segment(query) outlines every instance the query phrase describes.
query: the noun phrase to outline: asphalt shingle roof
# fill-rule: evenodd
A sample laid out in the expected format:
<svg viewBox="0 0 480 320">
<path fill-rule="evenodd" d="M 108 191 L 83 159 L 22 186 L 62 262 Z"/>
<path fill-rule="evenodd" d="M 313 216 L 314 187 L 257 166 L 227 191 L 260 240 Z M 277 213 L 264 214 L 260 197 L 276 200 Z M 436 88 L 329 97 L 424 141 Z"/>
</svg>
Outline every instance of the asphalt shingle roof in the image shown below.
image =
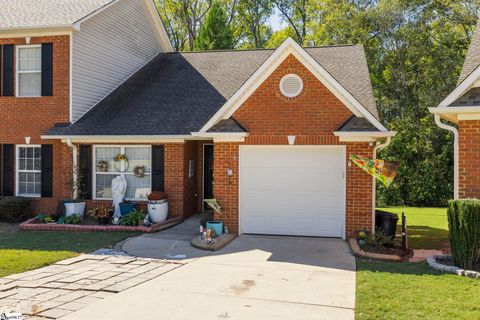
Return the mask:
<svg viewBox="0 0 480 320">
<path fill-rule="evenodd" d="M 92 13 L 113 2 L 115 0 L 0 0 L 0 30 L 13 29 L 61 26 L 71 25 Z"/>
<path fill-rule="evenodd" d="M 102 101 L 75 123 L 68 127 L 56 127 L 51 129 L 48 134 L 53 135 L 186 135 L 200 130 L 223 105 L 228 99 L 234 95 L 249 78 L 275 50 L 242 50 L 240 51 L 219 51 L 184 53 L 161 53 L 148 64 Z M 378 115 L 374 99 L 363 46 L 342 46 L 306 48 L 307 52 L 318 62 L 370 112 L 378 119 Z"/>
<path fill-rule="evenodd" d="M 337 131 L 346 132 L 362 132 L 379 131 L 375 126 L 370 123 L 367 119 L 354 116 L 353 116 L 345 122 Z"/>
<path fill-rule="evenodd" d="M 459 98 L 456 101 L 449 105 L 449 107 L 465 107 L 480 106 L 480 88 L 478 87 L 474 87 L 469 90 L 465 93 Z"/>
<path fill-rule="evenodd" d="M 459 84 L 465 80 L 480 64 L 480 20 L 479 20 L 473 35 L 465 61 L 459 78 L 458 83 Z"/>
</svg>

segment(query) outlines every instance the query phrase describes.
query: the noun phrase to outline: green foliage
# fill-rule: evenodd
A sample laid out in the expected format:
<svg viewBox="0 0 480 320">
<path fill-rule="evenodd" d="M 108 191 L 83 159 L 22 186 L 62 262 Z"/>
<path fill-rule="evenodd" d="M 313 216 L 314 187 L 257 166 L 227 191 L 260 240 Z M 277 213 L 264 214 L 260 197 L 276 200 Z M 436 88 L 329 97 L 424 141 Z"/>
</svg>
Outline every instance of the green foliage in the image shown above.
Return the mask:
<svg viewBox="0 0 480 320">
<path fill-rule="evenodd" d="M 199 50 L 201 51 L 205 50 L 228 49 L 233 49 L 233 35 L 228 24 L 228 17 L 222 5 L 219 1 L 214 1 L 200 30 L 198 35 L 195 40 L 195 50 Z"/>
<path fill-rule="evenodd" d="M 393 237 L 389 236 L 388 236 L 381 230 L 377 229 L 376 232 L 369 235 L 365 238 L 366 242 L 367 245 L 372 246 L 378 248 L 389 247 L 393 247 L 394 243 Z"/>
<path fill-rule="evenodd" d="M 82 218 L 79 215 L 75 214 L 71 214 L 73 215 L 67 216 L 65 217 L 63 221 L 66 224 L 79 224 L 82 222 Z"/>
<path fill-rule="evenodd" d="M 130 226 L 137 226 L 141 224 L 145 218 L 146 217 L 145 213 L 141 210 L 134 209 L 134 210 L 129 213 L 129 214 L 122 217 L 121 216 L 120 223 L 121 225 Z"/>
<path fill-rule="evenodd" d="M 30 204 L 30 200 L 26 198 L 20 197 L 9 197 L 0 199 L 0 222 L 14 223 L 18 223 L 23 222 L 28 219 L 33 217 L 32 212 L 29 211 L 28 208 Z"/>
<path fill-rule="evenodd" d="M 453 259 L 456 265 L 462 268 L 468 269 L 471 268 L 480 257 L 480 200 L 474 199 L 449 201 L 448 213 L 449 233 L 449 237 Z"/>
</svg>

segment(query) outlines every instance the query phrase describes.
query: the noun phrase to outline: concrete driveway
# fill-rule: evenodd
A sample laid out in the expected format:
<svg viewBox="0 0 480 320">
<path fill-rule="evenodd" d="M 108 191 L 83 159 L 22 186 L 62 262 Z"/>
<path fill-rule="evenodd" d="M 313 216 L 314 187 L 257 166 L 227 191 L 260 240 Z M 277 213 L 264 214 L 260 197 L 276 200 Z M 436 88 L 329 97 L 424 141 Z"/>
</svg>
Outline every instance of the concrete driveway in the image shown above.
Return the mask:
<svg viewBox="0 0 480 320">
<path fill-rule="evenodd" d="M 127 290 L 72 314 L 63 319 L 101 319 L 105 320 L 122 319 L 273 319 L 354 319 L 355 291 L 355 261 L 346 242 L 337 239 L 263 236 L 249 236 L 245 235 L 238 238 L 221 251 L 203 257 L 190 259 L 188 263 L 141 285 Z"/>
</svg>

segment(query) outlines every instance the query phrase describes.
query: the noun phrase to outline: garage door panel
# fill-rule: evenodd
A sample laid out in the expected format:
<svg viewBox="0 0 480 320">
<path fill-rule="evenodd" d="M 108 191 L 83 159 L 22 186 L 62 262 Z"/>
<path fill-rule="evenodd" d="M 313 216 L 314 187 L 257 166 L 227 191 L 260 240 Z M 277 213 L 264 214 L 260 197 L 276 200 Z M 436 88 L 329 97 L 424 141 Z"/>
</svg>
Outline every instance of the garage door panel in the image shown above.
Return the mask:
<svg viewBox="0 0 480 320">
<path fill-rule="evenodd" d="M 343 236 L 344 220 L 345 188 L 343 173 L 345 153 L 343 147 L 280 147 L 257 146 L 253 147 L 240 147 L 240 217 L 241 231 L 247 233 L 297 235 L 339 237 Z"/>
<path fill-rule="evenodd" d="M 320 169 L 296 168 L 265 168 L 251 167 L 247 168 L 248 174 L 242 182 L 244 185 L 245 189 L 253 188 L 255 189 L 275 191 L 287 190 L 316 191 L 328 192 L 334 190 L 341 192 L 343 187 L 338 184 L 338 180 L 342 178 L 342 172 L 336 167 Z M 340 172 L 337 174 L 325 174 L 325 171 L 329 172 L 330 170 L 334 172 Z M 267 179 L 264 177 L 270 177 Z"/>
<path fill-rule="evenodd" d="M 278 214 L 282 212 L 315 212 L 319 211 L 327 213 L 332 212 L 335 214 L 342 214 L 338 207 L 338 203 L 342 201 L 342 195 L 338 193 L 327 193 L 319 195 L 315 193 L 303 193 L 300 195 L 296 195 L 289 192 L 282 192 L 273 194 L 269 194 L 250 192 L 248 192 L 244 195 L 250 199 L 250 201 L 246 201 L 242 207 L 242 211 L 246 216 L 251 212 L 271 210 Z"/>
</svg>

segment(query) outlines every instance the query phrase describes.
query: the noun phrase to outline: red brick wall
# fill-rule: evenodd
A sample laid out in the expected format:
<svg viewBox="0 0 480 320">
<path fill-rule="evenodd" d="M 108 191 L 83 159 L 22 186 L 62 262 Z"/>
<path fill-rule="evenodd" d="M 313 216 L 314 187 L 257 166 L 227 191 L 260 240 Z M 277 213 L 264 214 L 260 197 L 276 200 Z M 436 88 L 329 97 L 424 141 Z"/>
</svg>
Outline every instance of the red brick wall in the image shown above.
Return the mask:
<svg viewBox="0 0 480 320">
<path fill-rule="evenodd" d="M 58 200 L 71 197 L 70 178 L 65 177 L 65 172 L 71 172 L 71 158 L 69 148 L 60 142 L 41 140 L 40 136 L 56 123 L 64 123 L 69 121 L 69 36 L 55 36 L 53 37 L 32 37 L 30 44 L 53 43 L 53 96 L 33 98 L 0 97 L 0 117 L 1 121 L 0 130 L 0 144 L 25 144 L 25 137 L 31 137 L 31 144 L 53 144 L 54 159 L 53 164 L 53 198 L 34 199 L 32 203 L 33 212 L 48 211 L 54 211 Z M 0 44 L 25 45 L 25 38 L 14 38 L 12 39 L 0 39 Z"/>
<path fill-rule="evenodd" d="M 197 205 L 198 193 L 197 191 L 200 174 L 196 167 L 198 162 L 198 145 L 197 141 L 185 141 L 184 148 L 184 195 L 183 212 L 185 219 L 197 213 Z M 189 177 L 189 163 L 190 159 L 194 161 L 194 173 L 193 177 Z"/>
<path fill-rule="evenodd" d="M 373 149 L 368 143 L 342 143 L 333 135 L 333 131 L 346 121 L 352 114 L 348 108 L 339 100 L 294 57 L 290 55 L 256 91 L 247 100 L 232 116 L 250 133 L 244 143 L 215 143 L 215 162 L 214 166 L 215 176 L 215 196 L 225 211 L 220 217 L 231 230 L 238 230 L 238 145 L 243 144 L 256 144 L 260 145 L 273 144 L 288 145 L 287 135 L 296 135 L 296 145 L 336 145 L 343 144 L 347 146 L 347 158 L 353 153 L 371 158 Z M 346 203 L 346 230 L 347 236 L 353 236 L 361 229 L 371 229 L 372 221 L 372 177 L 353 165 L 347 168 L 346 182 L 347 186 Z M 288 73 L 295 73 L 301 76 L 305 87 L 299 97 L 293 98 L 285 98 L 278 90 L 280 79 Z M 226 173 L 229 168 L 233 169 L 234 177 L 228 177 Z"/>
<path fill-rule="evenodd" d="M 458 125 L 459 133 L 459 194 L 460 198 L 480 198 L 480 120 L 471 120 L 467 121 L 460 121 Z"/>
</svg>

